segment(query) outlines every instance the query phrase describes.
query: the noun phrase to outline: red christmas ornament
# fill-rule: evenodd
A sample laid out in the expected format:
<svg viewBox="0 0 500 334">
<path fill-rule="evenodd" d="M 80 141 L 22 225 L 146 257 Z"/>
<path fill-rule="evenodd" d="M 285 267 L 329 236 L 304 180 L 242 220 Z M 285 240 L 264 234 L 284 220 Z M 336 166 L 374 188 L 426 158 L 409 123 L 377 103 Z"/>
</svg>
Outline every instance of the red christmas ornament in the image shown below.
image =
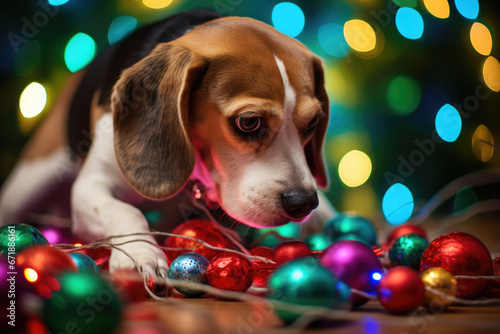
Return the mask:
<svg viewBox="0 0 500 334">
<path fill-rule="evenodd" d="M 51 298 L 52 292 L 59 290 L 61 286 L 56 277 L 65 272 L 76 272 L 77 268 L 71 257 L 66 253 L 60 250 L 47 245 L 33 246 L 22 251 L 17 257 L 17 264 L 22 270 L 27 281 L 33 284 L 39 294 L 44 298 Z"/>
<path fill-rule="evenodd" d="M 222 252 L 222 253 L 214 257 L 208 266 L 207 273 L 208 280 L 211 286 L 224 290 L 237 291 L 243 292 L 247 291 L 252 284 L 253 280 L 253 275 L 252 266 L 249 260 L 245 257 L 237 253 L 227 252 Z"/>
<path fill-rule="evenodd" d="M 253 283 L 254 284 L 259 287 L 265 287 L 267 284 L 267 280 L 272 271 L 276 268 L 276 265 L 270 264 L 263 261 L 253 259 L 251 262 L 252 264 L 254 276 Z M 274 261 L 274 253 L 272 249 L 268 247 L 264 246 L 257 246 L 250 250 L 250 253 L 253 255 L 263 257 L 268 259 Z"/>
<path fill-rule="evenodd" d="M 488 276 L 492 274 L 493 270 L 491 256 L 488 250 L 480 240 L 469 234 L 461 232 L 453 232 L 441 236 L 432 241 L 424 252 L 421 259 L 420 268 L 421 272 L 430 267 L 440 267 L 447 270 L 453 275 L 482 276 Z M 463 298 L 470 299 L 478 297 L 485 289 L 488 283 L 488 280 L 462 279 L 457 279 L 457 298 Z"/>
<path fill-rule="evenodd" d="M 377 297 L 382 306 L 389 311 L 397 314 L 401 314 L 410 312 L 418 308 L 423 303 L 425 296 L 425 287 L 418 272 L 406 266 L 397 266 L 390 269 L 387 273 L 383 275 L 377 287 Z"/>
<path fill-rule="evenodd" d="M 275 262 L 279 265 L 292 260 L 304 257 L 311 257 L 312 255 L 310 248 L 304 242 L 297 240 L 289 241 L 284 242 L 278 246 L 275 250 L 274 254 Z"/>
<path fill-rule="evenodd" d="M 387 245 L 391 245 L 392 242 L 402 236 L 412 234 L 416 234 L 422 236 L 422 237 L 427 239 L 426 232 L 420 227 L 416 225 L 408 224 L 404 224 L 399 226 L 392 230 L 387 239 Z"/>
<path fill-rule="evenodd" d="M 146 290 L 144 286 L 143 279 L 140 273 L 133 269 L 118 269 L 111 274 L 110 279 L 110 283 L 118 294 L 126 301 L 131 303 L 138 302 L 145 300 L 149 295 Z"/>
<path fill-rule="evenodd" d="M 223 234 L 215 223 L 209 220 L 203 219 L 193 219 L 178 226 L 171 232 L 174 234 L 186 236 L 202 240 L 211 245 L 221 248 L 227 248 L 232 249 L 234 244 Z M 178 237 L 170 237 L 165 241 L 165 246 L 171 248 L 184 248 L 184 250 L 169 250 L 165 251 L 169 264 L 180 255 L 189 252 L 195 252 L 202 255 L 210 261 L 215 256 L 219 253 L 219 251 L 210 249 L 195 241 Z"/>
<path fill-rule="evenodd" d="M 495 297 L 496 298 L 500 297 L 500 279 L 498 280 L 493 280 L 489 281 L 489 287 L 487 290 L 487 296 Z M 496 276 L 500 276 L 500 257 L 496 257 L 494 261 L 493 262 L 493 275 Z"/>
<path fill-rule="evenodd" d="M 76 251 L 86 255 L 92 258 L 100 270 L 108 270 L 108 264 L 111 253 L 111 247 L 97 247 L 99 248 L 95 248 L 81 249 Z M 86 245 L 85 241 L 78 239 L 74 239 L 70 242 L 76 247 L 80 247 Z"/>
</svg>

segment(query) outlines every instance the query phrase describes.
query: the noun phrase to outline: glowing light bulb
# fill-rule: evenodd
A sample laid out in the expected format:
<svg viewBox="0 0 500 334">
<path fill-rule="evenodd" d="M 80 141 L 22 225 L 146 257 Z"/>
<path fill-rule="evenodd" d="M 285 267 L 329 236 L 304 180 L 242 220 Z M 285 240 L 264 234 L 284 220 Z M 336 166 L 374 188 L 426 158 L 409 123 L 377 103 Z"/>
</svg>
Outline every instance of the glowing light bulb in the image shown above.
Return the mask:
<svg viewBox="0 0 500 334">
<path fill-rule="evenodd" d="M 349 187 L 357 187 L 363 184 L 367 181 L 371 174 L 372 168 L 372 164 L 370 158 L 363 152 L 357 150 L 353 150 L 344 155 L 339 164 L 338 170 L 340 178 L 345 185 Z"/>
<path fill-rule="evenodd" d="M 32 118 L 38 115 L 42 112 L 46 105 L 47 99 L 47 94 L 45 88 L 40 83 L 34 82 L 26 87 L 23 91 L 21 95 L 19 104 L 21 113 L 25 118 Z"/>
<path fill-rule="evenodd" d="M 412 8 L 406 7 L 402 7 L 397 11 L 395 21 L 397 29 L 405 38 L 414 40 L 422 37 L 424 30 L 424 22 L 422 17 L 418 11 Z"/>
<path fill-rule="evenodd" d="M 34 269 L 30 268 L 26 268 L 24 271 L 24 275 L 27 280 L 32 283 L 36 282 L 38 279 L 38 275 L 36 271 Z"/>
<path fill-rule="evenodd" d="M 80 32 L 74 35 L 68 42 L 65 49 L 64 56 L 65 62 L 67 67 L 70 71 L 74 73 L 82 69 L 90 63 L 94 57 L 96 52 L 96 45 L 93 39 L 89 35 Z"/>
<path fill-rule="evenodd" d="M 148 7 L 154 9 L 159 9 L 164 8 L 170 5 L 173 1 L 174 0 L 143 0 L 143 4 Z"/>
<path fill-rule="evenodd" d="M 411 191 L 407 187 L 400 183 L 396 183 L 389 188 L 386 192 L 383 198 L 382 203 L 382 210 L 387 221 L 392 224 L 395 225 L 401 224 L 407 221 L 411 216 L 413 212 L 414 206 L 414 200 Z"/>
<path fill-rule="evenodd" d="M 352 49 L 361 52 L 368 52 L 374 50 L 376 46 L 376 35 L 374 29 L 366 22 L 361 20 L 355 19 L 346 22 L 344 26 L 344 36 L 346 41 Z"/>
<path fill-rule="evenodd" d="M 305 23 L 305 18 L 303 13 L 301 9 L 295 4 L 288 2 L 283 2 L 278 4 L 273 8 L 272 13 L 272 22 L 275 28 L 282 33 L 290 36 L 291 37 L 295 37 L 299 35 L 302 31 L 304 27 Z"/>
</svg>

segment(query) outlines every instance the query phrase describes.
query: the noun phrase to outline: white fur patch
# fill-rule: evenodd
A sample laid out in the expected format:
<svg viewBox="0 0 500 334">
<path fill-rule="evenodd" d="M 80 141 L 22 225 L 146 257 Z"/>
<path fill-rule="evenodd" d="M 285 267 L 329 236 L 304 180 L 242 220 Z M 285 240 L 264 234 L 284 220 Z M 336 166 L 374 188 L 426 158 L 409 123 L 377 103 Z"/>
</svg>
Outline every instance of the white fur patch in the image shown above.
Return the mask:
<svg viewBox="0 0 500 334">
<path fill-rule="evenodd" d="M 286 68 L 282 60 L 281 60 L 275 55 L 275 59 L 281 75 L 284 87 L 285 96 L 284 101 L 284 105 L 283 107 L 284 111 L 285 119 L 291 119 L 295 107 L 296 99 L 296 94 L 293 88 L 290 83 L 286 70 Z"/>
</svg>

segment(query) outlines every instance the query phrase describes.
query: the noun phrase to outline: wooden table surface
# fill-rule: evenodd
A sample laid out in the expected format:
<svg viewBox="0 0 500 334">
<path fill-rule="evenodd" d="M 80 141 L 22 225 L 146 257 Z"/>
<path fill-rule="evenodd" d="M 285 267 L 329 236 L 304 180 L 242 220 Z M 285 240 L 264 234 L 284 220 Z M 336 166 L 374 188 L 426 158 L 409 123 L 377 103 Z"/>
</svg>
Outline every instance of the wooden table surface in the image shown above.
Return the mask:
<svg viewBox="0 0 500 334">
<path fill-rule="evenodd" d="M 429 314 L 423 309 L 406 316 L 391 315 L 384 310 L 378 302 L 369 302 L 357 310 L 346 313 L 347 320 L 335 322 L 326 322 L 316 323 L 305 329 L 297 329 L 285 326 L 267 305 L 233 301 L 220 301 L 208 298 L 200 299 L 179 299 L 180 304 L 170 305 L 155 301 L 149 301 L 134 305 L 127 311 L 137 320 L 125 322 L 123 328 L 144 327 L 151 319 L 143 314 L 153 313 L 157 314 L 167 329 L 163 328 L 163 332 L 177 334 L 284 334 L 297 333 L 312 334 L 335 333 L 357 334 L 361 333 L 372 334 L 381 334 L 390 333 L 401 334 L 462 333 L 473 334 L 500 333 L 500 306 L 474 307 L 453 306 L 442 314 Z"/>
<path fill-rule="evenodd" d="M 168 304 L 158 301 L 149 300 L 128 307 L 122 327 L 123 333 L 132 328 L 142 328 L 149 323 L 153 328 L 160 323 L 164 325 L 158 333 L 179 334 L 285 334 L 295 333 L 314 334 L 330 333 L 403 334 L 460 333 L 475 334 L 500 333 L 500 306 L 452 306 L 442 314 L 429 314 L 422 308 L 413 314 L 401 316 L 388 314 L 377 301 L 371 301 L 355 311 L 346 312 L 344 321 L 318 323 L 300 330 L 285 326 L 269 307 L 269 303 L 251 304 L 245 302 L 216 300 L 215 298 L 204 297 L 199 299 L 175 298 L 173 303 Z M 429 232 L 428 238 L 432 240 L 439 235 L 454 231 L 461 231 L 473 234 L 481 240 L 493 254 L 500 255 L 500 219 L 497 213 L 478 216 L 448 228 L 440 229 L 441 221 L 428 221 L 422 225 Z M 150 334 L 157 332 L 143 332 Z"/>
</svg>

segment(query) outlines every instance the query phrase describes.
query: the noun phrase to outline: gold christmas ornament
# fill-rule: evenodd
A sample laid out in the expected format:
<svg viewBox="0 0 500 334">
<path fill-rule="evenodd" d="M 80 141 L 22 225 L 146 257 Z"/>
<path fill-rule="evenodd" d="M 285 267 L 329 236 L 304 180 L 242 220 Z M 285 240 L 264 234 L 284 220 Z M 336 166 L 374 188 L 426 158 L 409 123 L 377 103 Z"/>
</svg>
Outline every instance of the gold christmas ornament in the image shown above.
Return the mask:
<svg viewBox="0 0 500 334">
<path fill-rule="evenodd" d="M 451 298 L 456 298 L 457 283 L 456 280 L 452 274 L 443 268 L 434 267 L 426 270 L 421 273 L 421 278 L 424 283 L 425 287 L 439 292 Z M 427 290 L 425 294 L 425 299 L 423 304 L 430 312 L 437 313 L 442 312 L 452 304 L 451 300 L 447 299 L 440 295 Z"/>
</svg>

